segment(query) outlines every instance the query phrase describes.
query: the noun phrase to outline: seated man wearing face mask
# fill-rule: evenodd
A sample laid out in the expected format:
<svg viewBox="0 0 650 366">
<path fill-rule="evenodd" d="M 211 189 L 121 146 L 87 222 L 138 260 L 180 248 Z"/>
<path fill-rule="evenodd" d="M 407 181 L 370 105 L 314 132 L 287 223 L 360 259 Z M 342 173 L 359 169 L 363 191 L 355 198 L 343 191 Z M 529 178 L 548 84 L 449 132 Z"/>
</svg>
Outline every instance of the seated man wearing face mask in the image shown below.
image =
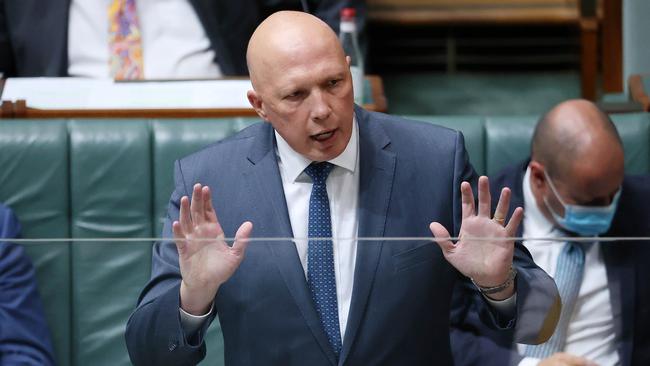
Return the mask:
<svg viewBox="0 0 650 366">
<path fill-rule="evenodd" d="M 457 365 L 650 365 L 650 243 L 646 241 L 610 241 L 596 237 L 650 237 L 650 176 L 624 176 L 624 153 L 620 138 L 614 125 L 593 103 L 582 100 L 572 100 L 560 104 L 547 113 L 537 124 L 532 143 L 532 157 L 525 163 L 510 167 L 491 179 L 491 188 L 498 191 L 503 186 L 512 187 L 512 207 L 523 206 L 526 214 L 517 234 L 526 238 L 579 238 L 583 241 L 525 240 L 524 244 L 531 253 L 535 262 L 555 279 L 563 304 L 558 325 L 549 342 L 536 346 L 515 345 L 509 336 L 493 332 L 485 328 L 468 314 L 462 329 L 452 330 L 452 346 Z"/>
</svg>

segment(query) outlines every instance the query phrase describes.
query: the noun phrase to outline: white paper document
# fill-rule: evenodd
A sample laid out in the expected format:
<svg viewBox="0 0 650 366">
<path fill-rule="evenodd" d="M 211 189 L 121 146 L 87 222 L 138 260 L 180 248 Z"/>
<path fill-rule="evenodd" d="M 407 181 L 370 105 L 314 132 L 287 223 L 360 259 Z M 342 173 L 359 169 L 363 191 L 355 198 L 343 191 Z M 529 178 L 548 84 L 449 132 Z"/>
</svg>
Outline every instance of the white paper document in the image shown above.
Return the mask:
<svg viewBox="0 0 650 366">
<path fill-rule="evenodd" d="M 25 100 L 28 108 L 47 109 L 53 110 L 84 109 L 230 109 L 251 108 L 246 96 L 247 91 L 252 89 L 250 81 L 246 79 L 241 80 L 237 79 L 182 81 L 123 81 L 117 82 L 110 79 L 96 79 L 68 77 L 64 78 L 10 78 L 6 80 L 1 99 L 10 101 Z"/>
</svg>

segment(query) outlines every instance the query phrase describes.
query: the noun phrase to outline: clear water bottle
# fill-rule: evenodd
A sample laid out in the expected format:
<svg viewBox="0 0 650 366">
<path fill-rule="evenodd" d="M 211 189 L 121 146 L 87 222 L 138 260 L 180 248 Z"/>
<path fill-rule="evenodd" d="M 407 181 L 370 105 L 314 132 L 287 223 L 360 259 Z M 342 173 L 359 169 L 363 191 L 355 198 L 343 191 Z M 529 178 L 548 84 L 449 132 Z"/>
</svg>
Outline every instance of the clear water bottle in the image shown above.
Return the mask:
<svg viewBox="0 0 650 366">
<path fill-rule="evenodd" d="M 352 78 L 355 104 L 363 105 L 364 81 L 364 65 L 358 39 L 355 20 L 356 12 L 354 8 L 343 8 L 341 12 L 340 30 L 339 37 L 341 43 L 345 54 L 351 58 L 350 67 Z"/>
</svg>

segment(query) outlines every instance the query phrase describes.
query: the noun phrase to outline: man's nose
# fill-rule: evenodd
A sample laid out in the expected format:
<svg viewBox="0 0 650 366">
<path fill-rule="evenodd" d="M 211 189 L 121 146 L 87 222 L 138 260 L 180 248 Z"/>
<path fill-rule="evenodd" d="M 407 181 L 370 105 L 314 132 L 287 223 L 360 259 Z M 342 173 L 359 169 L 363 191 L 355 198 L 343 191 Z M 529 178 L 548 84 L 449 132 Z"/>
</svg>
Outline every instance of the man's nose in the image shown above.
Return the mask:
<svg viewBox="0 0 650 366">
<path fill-rule="evenodd" d="M 319 90 L 312 93 L 311 108 L 311 118 L 315 121 L 322 121 L 327 119 L 331 113 L 331 108 L 326 93 Z"/>
</svg>

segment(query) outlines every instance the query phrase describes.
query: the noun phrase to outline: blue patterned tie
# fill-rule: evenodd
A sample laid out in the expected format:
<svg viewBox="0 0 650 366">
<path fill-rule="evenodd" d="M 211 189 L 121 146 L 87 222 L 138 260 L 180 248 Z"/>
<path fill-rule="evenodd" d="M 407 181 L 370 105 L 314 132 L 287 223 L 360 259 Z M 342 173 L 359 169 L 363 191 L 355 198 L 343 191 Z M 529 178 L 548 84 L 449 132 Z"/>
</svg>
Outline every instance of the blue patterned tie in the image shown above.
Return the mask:
<svg viewBox="0 0 650 366">
<path fill-rule="evenodd" d="M 558 258 L 557 262 L 555 279 L 562 302 L 562 308 L 559 321 L 555 331 L 551 338 L 545 343 L 538 345 L 530 345 L 525 348 L 525 356 L 534 358 L 543 359 L 563 350 L 565 345 L 568 327 L 578 295 L 582 280 L 584 269 L 585 255 L 585 251 L 581 243 L 573 242 L 567 242 L 564 246 Z"/>
<path fill-rule="evenodd" d="M 321 324 L 337 357 L 339 356 L 342 346 L 339 323 L 336 284 L 334 268 L 333 245 L 331 240 L 310 240 L 308 244 L 308 283 L 316 309 L 320 317 Z M 334 166 L 326 162 L 313 163 L 304 170 L 311 177 L 313 184 L 310 200 L 309 211 L 308 238 L 330 238 L 332 234 L 328 194 L 326 188 L 326 180 Z"/>
</svg>

